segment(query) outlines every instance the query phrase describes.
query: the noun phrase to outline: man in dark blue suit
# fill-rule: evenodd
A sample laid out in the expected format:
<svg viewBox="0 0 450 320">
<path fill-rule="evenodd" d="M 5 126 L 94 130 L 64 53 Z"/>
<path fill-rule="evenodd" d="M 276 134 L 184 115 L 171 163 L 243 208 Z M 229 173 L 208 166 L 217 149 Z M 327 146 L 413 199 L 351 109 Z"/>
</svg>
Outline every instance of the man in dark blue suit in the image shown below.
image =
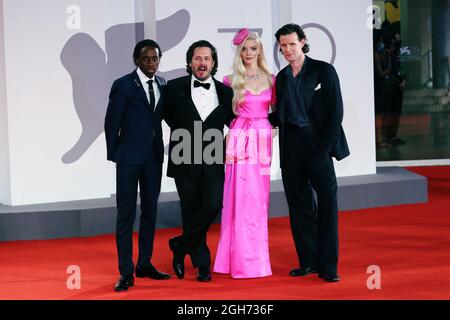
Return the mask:
<svg viewBox="0 0 450 320">
<path fill-rule="evenodd" d="M 329 282 L 340 281 L 337 271 L 338 255 L 338 225 L 337 184 L 332 157 L 340 161 L 350 154 L 341 124 L 343 117 L 343 105 L 338 76 L 332 64 L 310 58 L 305 55 L 309 50 L 305 35 L 301 27 L 295 24 L 288 24 L 277 30 L 276 37 L 283 55 L 290 64 L 278 73 L 276 81 L 276 92 L 277 96 L 276 111 L 270 114 L 269 119 L 273 126 L 278 126 L 280 130 L 280 160 L 284 187 L 289 208 L 291 227 L 300 266 L 290 272 L 290 276 L 305 276 L 311 273 L 319 272 L 319 277 Z M 313 189 L 317 192 L 317 206 L 314 198 Z"/>
<path fill-rule="evenodd" d="M 107 148 L 107 159 L 116 163 L 116 193 L 117 213 L 116 238 L 120 278 L 115 286 L 115 291 L 126 291 L 129 287 L 134 285 L 134 272 L 139 277 L 146 277 L 158 280 L 170 279 L 169 275 L 158 271 L 150 262 L 152 256 L 158 198 L 160 190 L 164 149 L 159 111 L 166 82 L 163 78 L 156 75 L 162 54 L 159 46 L 155 41 L 146 39 L 136 44 L 133 57 L 137 69 L 131 73 L 114 81 L 111 90 L 105 120 L 105 133 Z M 139 233 L 139 256 L 135 270 L 132 257 L 132 242 L 133 226 L 136 214 L 136 204 L 138 183 L 140 188 L 141 210 Z"/>
</svg>

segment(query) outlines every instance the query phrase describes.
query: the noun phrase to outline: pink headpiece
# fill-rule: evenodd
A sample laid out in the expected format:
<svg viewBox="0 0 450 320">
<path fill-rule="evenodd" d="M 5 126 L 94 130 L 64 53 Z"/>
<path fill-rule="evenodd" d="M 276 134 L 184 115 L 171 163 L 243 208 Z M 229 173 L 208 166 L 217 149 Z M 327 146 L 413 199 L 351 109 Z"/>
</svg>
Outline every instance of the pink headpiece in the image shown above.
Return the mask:
<svg viewBox="0 0 450 320">
<path fill-rule="evenodd" d="M 241 28 L 236 34 L 233 40 L 233 44 L 237 46 L 239 45 L 246 39 L 250 32 L 249 31 L 247 28 Z"/>
</svg>

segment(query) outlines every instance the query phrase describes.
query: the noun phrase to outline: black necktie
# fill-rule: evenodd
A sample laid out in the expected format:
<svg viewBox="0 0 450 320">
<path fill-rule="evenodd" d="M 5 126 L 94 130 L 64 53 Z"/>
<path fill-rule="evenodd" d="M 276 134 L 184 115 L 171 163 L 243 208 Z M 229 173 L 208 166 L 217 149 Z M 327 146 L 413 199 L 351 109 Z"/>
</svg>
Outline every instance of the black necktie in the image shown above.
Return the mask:
<svg viewBox="0 0 450 320">
<path fill-rule="evenodd" d="M 195 80 L 194 83 L 194 88 L 201 87 L 205 88 L 206 90 L 210 90 L 209 89 L 211 85 L 210 83 L 203 83 L 197 80 Z"/>
<path fill-rule="evenodd" d="M 154 111 L 155 105 L 155 97 L 152 82 L 153 84 L 153 80 L 148 80 L 147 82 L 149 86 L 149 90 L 150 104 L 150 108 L 153 112 Z"/>
</svg>

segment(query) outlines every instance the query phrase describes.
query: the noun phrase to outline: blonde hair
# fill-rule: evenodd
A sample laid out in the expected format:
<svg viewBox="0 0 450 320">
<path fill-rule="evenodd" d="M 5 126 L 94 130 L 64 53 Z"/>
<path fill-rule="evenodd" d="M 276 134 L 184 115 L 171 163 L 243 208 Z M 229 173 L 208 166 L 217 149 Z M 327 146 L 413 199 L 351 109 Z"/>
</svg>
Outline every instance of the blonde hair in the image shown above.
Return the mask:
<svg viewBox="0 0 450 320">
<path fill-rule="evenodd" d="M 241 57 L 241 53 L 244 45 L 247 40 L 252 40 L 256 41 L 259 51 L 259 55 L 257 61 L 258 66 L 262 72 L 268 76 L 272 75 L 267 66 L 262 43 L 261 39 L 257 33 L 251 32 L 249 34 L 241 44 L 237 46 L 233 66 L 233 74 L 229 76 L 234 95 L 232 102 L 233 112 L 238 116 L 238 106 L 244 102 L 246 75 L 246 70 L 243 62 Z M 269 81 L 272 82 L 271 76 Z"/>
</svg>

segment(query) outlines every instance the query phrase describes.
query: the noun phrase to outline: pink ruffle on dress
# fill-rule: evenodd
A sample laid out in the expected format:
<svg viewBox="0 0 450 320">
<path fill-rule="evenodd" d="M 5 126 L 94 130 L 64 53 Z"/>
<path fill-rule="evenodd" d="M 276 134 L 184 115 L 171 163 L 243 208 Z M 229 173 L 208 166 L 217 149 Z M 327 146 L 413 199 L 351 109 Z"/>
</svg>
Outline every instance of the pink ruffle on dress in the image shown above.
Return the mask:
<svg viewBox="0 0 450 320">
<path fill-rule="evenodd" d="M 272 128 L 267 118 L 270 106 L 274 101 L 275 97 L 274 86 L 256 95 L 249 91 L 245 91 L 245 100 L 238 108 L 239 116 L 232 121 L 227 139 L 225 177 L 222 215 L 221 220 L 220 236 L 213 272 L 231 274 L 231 278 L 252 278 L 270 276 L 272 272 L 270 263 L 268 237 L 268 217 L 270 186 L 270 167 L 272 155 Z M 223 83 L 230 86 L 230 80 L 225 76 Z M 274 84 L 276 77 L 272 76 Z"/>
</svg>

